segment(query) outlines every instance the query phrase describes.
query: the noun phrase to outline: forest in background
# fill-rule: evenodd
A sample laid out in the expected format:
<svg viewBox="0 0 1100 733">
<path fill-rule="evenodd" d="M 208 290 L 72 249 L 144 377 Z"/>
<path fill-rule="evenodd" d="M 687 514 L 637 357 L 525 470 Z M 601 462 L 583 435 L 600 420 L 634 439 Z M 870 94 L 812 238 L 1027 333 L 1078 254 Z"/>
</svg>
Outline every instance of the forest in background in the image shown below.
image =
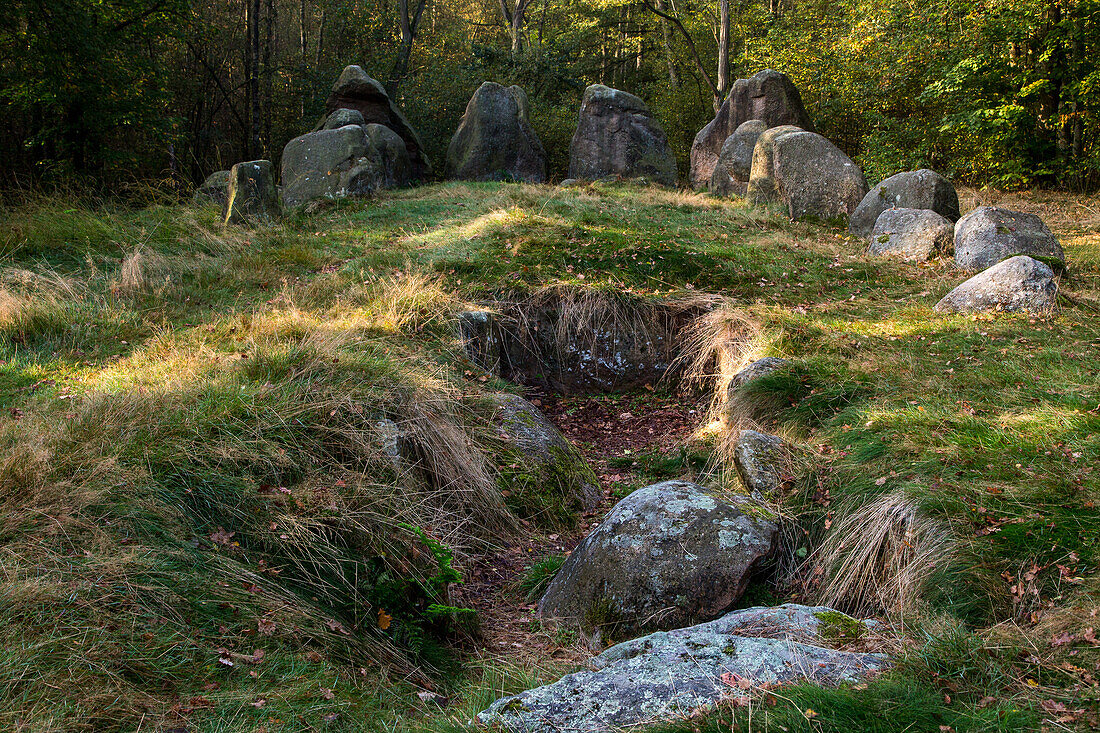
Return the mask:
<svg viewBox="0 0 1100 733">
<path fill-rule="evenodd" d="M 384 83 L 420 132 L 437 169 L 471 94 L 485 79 L 522 86 L 531 99 L 532 121 L 548 152 L 552 177 L 562 177 L 582 91 L 596 81 L 637 94 L 648 102 L 664 125 L 684 176 L 691 142 L 735 80 L 767 67 L 786 72 L 797 84 L 818 129 L 851 155 L 873 181 L 907 168 L 932 167 L 964 183 L 1009 188 L 1036 186 L 1094 191 L 1100 184 L 1100 151 L 1098 147 L 1100 0 L 634 0 L 10 0 L 0 23 L 0 187 L 24 189 L 75 182 L 118 193 L 137 183 L 186 193 L 209 173 L 245 159 L 278 158 L 286 141 L 313 128 L 339 70 L 353 62 Z"/>
</svg>

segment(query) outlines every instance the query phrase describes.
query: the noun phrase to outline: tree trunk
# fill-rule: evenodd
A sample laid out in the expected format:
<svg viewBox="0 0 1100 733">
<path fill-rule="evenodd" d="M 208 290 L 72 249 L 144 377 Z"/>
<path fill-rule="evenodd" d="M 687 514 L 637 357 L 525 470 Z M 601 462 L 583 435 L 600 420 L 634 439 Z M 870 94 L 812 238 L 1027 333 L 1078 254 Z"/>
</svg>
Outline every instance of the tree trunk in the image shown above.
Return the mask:
<svg viewBox="0 0 1100 733">
<path fill-rule="evenodd" d="M 664 18 L 659 18 L 662 31 L 662 44 L 667 63 L 670 85 L 672 89 L 678 89 L 679 83 L 677 72 L 672 52 L 671 43 L 671 30 L 668 21 Z M 666 0 L 657 0 L 657 6 L 659 10 L 666 11 Z"/>
<path fill-rule="evenodd" d="M 729 62 L 730 40 L 730 5 L 729 0 L 719 0 L 720 10 L 720 22 L 718 52 L 717 87 L 716 102 L 715 111 L 717 112 L 729 89 Z"/>
<path fill-rule="evenodd" d="M 260 20 L 259 16 L 260 6 L 260 0 L 247 0 L 248 6 L 248 25 L 249 51 L 248 86 L 250 117 L 250 124 L 248 150 L 248 157 L 255 160 L 260 152 L 261 105 L 259 85 L 260 45 Z"/>
<path fill-rule="evenodd" d="M 277 15 L 277 6 L 275 0 L 266 0 L 265 38 L 263 56 L 264 93 L 263 106 L 263 149 L 267 158 L 271 158 L 275 67 L 275 46 Z"/>
</svg>

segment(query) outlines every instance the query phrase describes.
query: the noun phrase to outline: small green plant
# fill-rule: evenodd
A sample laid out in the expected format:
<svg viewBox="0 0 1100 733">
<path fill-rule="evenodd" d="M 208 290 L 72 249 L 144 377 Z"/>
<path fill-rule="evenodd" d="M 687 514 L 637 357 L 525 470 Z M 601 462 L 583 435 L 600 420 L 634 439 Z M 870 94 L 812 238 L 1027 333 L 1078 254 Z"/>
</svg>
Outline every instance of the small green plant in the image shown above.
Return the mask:
<svg viewBox="0 0 1100 733">
<path fill-rule="evenodd" d="M 535 602 L 541 597 L 552 580 L 565 562 L 565 556 L 556 554 L 552 554 L 542 558 L 525 571 L 516 584 L 516 589 L 530 602 Z"/>
</svg>

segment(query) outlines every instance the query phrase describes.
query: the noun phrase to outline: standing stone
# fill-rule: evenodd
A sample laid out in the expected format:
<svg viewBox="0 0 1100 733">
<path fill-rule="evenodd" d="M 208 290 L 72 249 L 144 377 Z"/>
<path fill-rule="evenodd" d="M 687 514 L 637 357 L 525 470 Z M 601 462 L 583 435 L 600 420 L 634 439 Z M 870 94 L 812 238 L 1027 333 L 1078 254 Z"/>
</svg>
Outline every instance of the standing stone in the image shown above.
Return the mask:
<svg viewBox="0 0 1100 733">
<path fill-rule="evenodd" d="M 326 129 L 305 134 L 291 140 L 283 150 L 282 160 L 283 201 L 286 206 L 298 206 L 316 199 L 369 195 L 382 185 L 382 172 L 379 162 L 371 157 L 372 149 L 363 126 L 348 125 L 337 129 Z"/>
<path fill-rule="evenodd" d="M 192 199 L 195 204 L 204 204 L 211 203 L 223 206 L 227 198 L 230 175 L 230 170 L 221 170 L 210 174 L 196 190 Z"/>
<path fill-rule="evenodd" d="M 723 143 L 745 122 L 752 119 L 762 120 L 767 127 L 794 125 L 807 130 L 813 130 L 811 121 L 803 106 L 799 91 L 785 74 L 767 68 L 748 79 L 739 79 L 734 82 L 729 95 L 714 118 L 695 137 L 690 154 L 692 186 L 697 189 L 707 185 L 717 164 Z"/>
<path fill-rule="evenodd" d="M 671 151 L 664 131 L 644 102 L 634 95 L 597 84 L 588 87 L 583 96 L 577 128 L 570 145 L 569 177 L 594 181 L 611 175 L 626 178 L 647 177 L 667 186 L 674 186 L 677 181 L 676 161 Z"/>
<path fill-rule="evenodd" d="M 364 127 L 368 144 L 368 155 L 380 171 L 379 186 L 384 189 L 406 187 L 413 181 L 413 167 L 402 139 L 391 129 L 383 125 L 375 123 L 367 123 Z"/>
<path fill-rule="evenodd" d="M 932 210 L 953 223 L 959 219 L 960 213 L 959 199 L 955 187 L 943 176 L 927 168 L 914 171 L 902 172 L 883 180 L 869 191 L 850 218 L 849 231 L 859 236 L 869 237 L 880 214 L 889 208 L 922 209 Z"/>
<path fill-rule="evenodd" d="M 637 490 L 618 503 L 596 529 L 575 549 L 550 584 L 538 607 L 539 616 L 575 625 L 594 638 L 597 645 L 608 636 L 642 629 L 679 627 L 723 614 L 740 598 L 757 563 L 771 551 L 779 529 L 764 509 L 746 498 L 743 506 L 734 506 L 710 497 L 698 486 L 684 481 L 669 481 Z"/>
<path fill-rule="evenodd" d="M 758 138 L 767 128 L 767 124 L 761 120 L 750 120 L 741 124 L 733 134 L 723 143 L 720 155 L 709 182 L 709 192 L 717 196 L 744 195 L 747 189 L 747 183 L 750 176 L 753 152 Z"/>
<path fill-rule="evenodd" d="M 381 83 L 367 75 L 360 66 L 352 65 L 344 69 L 334 86 L 326 103 L 326 109 L 329 114 L 339 109 L 349 109 L 357 111 L 361 114 L 365 123 L 376 123 L 388 127 L 400 136 L 404 143 L 412 166 L 412 174 L 415 179 L 424 179 L 431 173 L 431 166 L 426 155 L 424 146 L 417 132 L 391 99 Z"/>
<path fill-rule="evenodd" d="M 525 92 L 518 86 L 504 87 L 493 82 L 485 82 L 476 91 L 468 103 L 465 113 L 450 143 L 447 154 L 447 177 L 462 180 L 513 180 L 540 184 L 546 180 L 547 165 L 545 151 L 529 121 L 529 104 Z"/>
<path fill-rule="evenodd" d="M 258 160 L 235 164 L 230 172 L 226 201 L 223 207 L 223 223 L 250 226 L 273 222 L 279 218 L 281 213 L 271 162 L 266 160 Z"/>
<path fill-rule="evenodd" d="M 868 252 L 874 255 L 890 256 L 913 261 L 927 261 L 938 255 L 949 253 L 954 243 L 954 225 L 949 221 L 931 209 L 899 208 L 882 211 L 871 234 Z"/>
<path fill-rule="evenodd" d="M 955 258 L 958 266 L 967 270 L 982 270 L 1013 255 L 1021 254 L 1054 258 L 1065 263 L 1065 256 L 1058 239 L 1038 216 L 1028 213 L 1017 212 L 1001 208 L 983 206 L 972 211 L 955 224 Z"/>
<path fill-rule="evenodd" d="M 1022 311 L 1037 314 L 1049 313 L 1056 305 L 1057 289 L 1052 269 L 1047 265 L 1025 255 L 1019 255 L 1003 261 L 972 277 L 955 288 L 936 304 L 935 310 L 943 312 Z"/>
<path fill-rule="evenodd" d="M 749 181 L 746 191 L 747 201 L 754 205 L 763 205 L 773 203 L 778 200 L 778 192 L 774 174 L 774 154 L 775 142 L 780 136 L 805 131 L 801 128 L 793 125 L 783 125 L 767 129 L 758 136 L 753 152 Z"/>
<path fill-rule="evenodd" d="M 751 203 L 777 199 L 786 205 L 791 219 L 813 218 L 823 220 L 850 216 L 867 193 L 867 185 L 861 169 L 845 154 L 826 138 L 815 133 L 802 131 L 780 134 L 772 139 L 764 155 L 759 155 L 770 130 L 761 135 L 754 154 L 748 194 Z M 764 194 L 767 189 L 771 192 L 770 196 Z"/>
<path fill-rule="evenodd" d="M 787 471 L 790 458 L 789 445 L 780 437 L 751 430 L 742 430 L 734 447 L 734 465 L 745 487 L 755 499 L 764 499 L 780 487 L 784 475 Z"/>
</svg>

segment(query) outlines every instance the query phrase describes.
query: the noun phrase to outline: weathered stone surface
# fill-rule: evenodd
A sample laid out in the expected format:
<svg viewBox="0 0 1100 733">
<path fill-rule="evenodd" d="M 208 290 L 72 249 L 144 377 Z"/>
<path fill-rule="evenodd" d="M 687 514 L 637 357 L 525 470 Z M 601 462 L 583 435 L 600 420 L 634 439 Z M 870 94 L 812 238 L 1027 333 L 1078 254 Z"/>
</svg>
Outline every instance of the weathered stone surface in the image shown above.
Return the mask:
<svg viewBox="0 0 1100 733">
<path fill-rule="evenodd" d="M 955 228 L 955 259 L 959 267 L 969 270 L 983 270 L 1009 257 L 1019 254 L 1055 258 L 1065 263 L 1065 256 L 1058 239 L 1038 216 L 1028 213 L 1017 212 L 1001 208 L 983 206 L 973 210 L 957 222 Z"/>
<path fill-rule="evenodd" d="M 810 132 L 802 131 L 779 134 L 766 143 L 771 129 L 760 136 L 754 154 L 748 190 L 749 201 L 756 204 L 777 200 L 785 204 L 792 219 L 812 218 L 827 220 L 851 214 L 867 194 L 867 185 L 861 170 L 849 157 L 823 136 Z"/>
<path fill-rule="evenodd" d="M 511 180 L 540 184 L 546 180 L 547 165 L 545 151 L 530 122 L 528 97 L 519 86 L 506 87 L 492 82 L 485 82 L 476 91 L 470 100 L 457 130 L 451 140 L 447 154 L 447 177 L 464 180 Z"/>
<path fill-rule="evenodd" d="M 777 201 L 779 196 L 774 174 L 774 147 L 776 139 L 784 135 L 803 132 L 803 128 L 792 125 L 782 125 L 767 129 L 758 136 L 753 152 L 749 181 L 746 191 L 748 202 L 756 205 L 768 204 Z"/>
<path fill-rule="evenodd" d="M 820 646 L 832 623 L 854 628 L 870 626 L 827 608 L 787 604 L 774 608 L 757 607 L 733 612 L 713 622 L 667 632 L 658 632 L 610 648 L 590 661 L 590 669 L 570 674 L 551 684 L 498 700 L 477 716 L 477 722 L 513 733 L 559 733 L 566 730 L 599 732 L 630 728 L 646 723 L 684 719 L 697 711 L 711 708 L 726 697 L 744 694 L 721 680 L 726 673 L 750 682 L 754 687 L 808 681 L 825 686 L 862 680 L 889 667 L 885 655 L 837 651 Z"/>
<path fill-rule="evenodd" d="M 326 119 L 322 128 L 327 130 L 334 129 L 338 129 L 347 125 L 365 125 L 366 122 L 361 112 L 357 110 L 344 108 L 340 108 L 333 111 Z"/>
<path fill-rule="evenodd" d="M 780 486 L 790 460 L 789 445 L 780 437 L 751 430 L 742 430 L 734 447 L 734 464 L 743 484 L 754 498 L 762 499 L 767 497 Z"/>
<path fill-rule="evenodd" d="M 868 253 L 875 255 L 895 257 L 907 260 L 924 261 L 931 259 L 935 256 L 949 253 L 954 246 L 954 226 L 950 221 L 931 209 L 897 208 L 884 210 L 878 218 L 871 235 Z"/>
<path fill-rule="evenodd" d="M 498 407 L 496 422 L 502 432 L 501 438 L 512 444 L 524 456 L 528 465 L 522 472 L 512 472 L 508 477 L 523 486 L 512 485 L 513 491 L 535 491 L 545 496 L 555 494 L 560 496 L 562 506 L 579 511 L 592 509 L 598 504 L 601 497 L 598 479 L 582 455 L 533 404 L 518 395 L 501 393 L 492 396 Z"/>
<path fill-rule="evenodd" d="M 419 180 L 426 178 L 431 172 L 431 166 L 426 155 L 424 146 L 418 133 L 391 99 L 382 84 L 369 76 L 360 66 L 352 65 L 344 69 L 334 86 L 326 103 L 327 113 L 343 108 L 359 111 L 366 123 L 375 123 L 383 125 L 394 131 L 404 142 L 411 165 L 413 178 Z"/>
<path fill-rule="evenodd" d="M 227 198 L 230 175 L 229 169 L 211 173 L 195 191 L 192 199 L 195 204 L 207 204 L 211 203 L 223 206 Z"/>
<path fill-rule="evenodd" d="M 723 144 L 744 122 L 753 119 L 761 120 L 769 127 L 792 125 L 812 131 L 812 123 L 804 108 L 799 91 L 785 74 L 767 68 L 748 79 L 737 79 L 732 86 L 730 93 L 713 120 L 696 134 L 690 154 L 692 187 L 701 188 L 707 185 L 717 164 Z"/>
<path fill-rule="evenodd" d="M 934 308 L 938 311 L 951 312 L 1006 311 L 1023 311 L 1040 314 L 1048 312 L 1056 305 L 1057 289 L 1052 269 L 1047 265 L 1025 255 L 1019 255 L 1003 261 L 970 278 L 958 286 L 941 299 Z"/>
<path fill-rule="evenodd" d="M 226 201 L 223 207 L 223 223 L 249 226 L 273 222 L 282 216 L 271 162 L 266 159 L 239 163 L 233 166 L 230 172 Z"/>
<path fill-rule="evenodd" d="M 853 234 L 864 237 L 870 236 L 880 214 L 889 208 L 910 209 L 926 209 L 934 211 L 953 223 L 959 219 L 960 211 L 958 196 L 953 184 L 941 175 L 928 169 L 899 173 L 884 180 L 872 188 L 863 199 L 850 218 L 849 229 Z"/>
<path fill-rule="evenodd" d="M 402 139 L 391 129 L 381 124 L 369 123 L 364 126 L 368 144 L 368 155 L 380 171 L 380 187 L 385 189 L 409 186 L 413 178 L 413 167 Z"/>
<path fill-rule="evenodd" d="M 311 132 L 293 139 L 283 149 L 282 164 L 283 201 L 286 206 L 297 206 L 316 199 L 367 196 L 382 186 L 383 174 L 377 155 L 368 139 L 365 127 L 358 125 L 348 125 L 341 128 Z"/>
<path fill-rule="evenodd" d="M 582 101 L 577 128 L 571 142 L 569 177 L 593 181 L 610 175 L 628 178 L 644 176 L 664 185 L 673 186 L 677 183 L 676 161 L 669 147 L 666 134 L 646 104 L 639 98 L 631 94 L 597 84 L 586 88 Z"/>
<path fill-rule="evenodd" d="M 767 128 L 767 124 L 761 120 L 748 120 L 740 125 L 732 135 L 723 143 L 719 157 L 710 179 L 708 188 L 711 193 L 718 196 L 744 195 L 747 189 L 747 183 L 750 177 L 752 158 L 756 142 L 760 136 Z"/>
<path fill-rule="evenodd" d="M 764 357 L 750 363 L 735 374 L 729 382 L 729 391 L 732 393 L 753 380 L 760 378 L 786 367 L 792 363 L 788 360 L 776 357 Z"/>
<path fill-rule="evenodd" d="M 599 526 L 573 551 L 541 599 L 537 610 L 542 617 L 578 626 L 596 646 L 610 636 L 630 631 L 676 627 L 722 615 L 740 597 L 758 561 L 771 551 L 779 528 L 764 508 L 747 499 L 737 507 L 709 496 L 698 485 L 681 481 L 668 481 L 637 490 L 618 503 Z"/>
</svg>

